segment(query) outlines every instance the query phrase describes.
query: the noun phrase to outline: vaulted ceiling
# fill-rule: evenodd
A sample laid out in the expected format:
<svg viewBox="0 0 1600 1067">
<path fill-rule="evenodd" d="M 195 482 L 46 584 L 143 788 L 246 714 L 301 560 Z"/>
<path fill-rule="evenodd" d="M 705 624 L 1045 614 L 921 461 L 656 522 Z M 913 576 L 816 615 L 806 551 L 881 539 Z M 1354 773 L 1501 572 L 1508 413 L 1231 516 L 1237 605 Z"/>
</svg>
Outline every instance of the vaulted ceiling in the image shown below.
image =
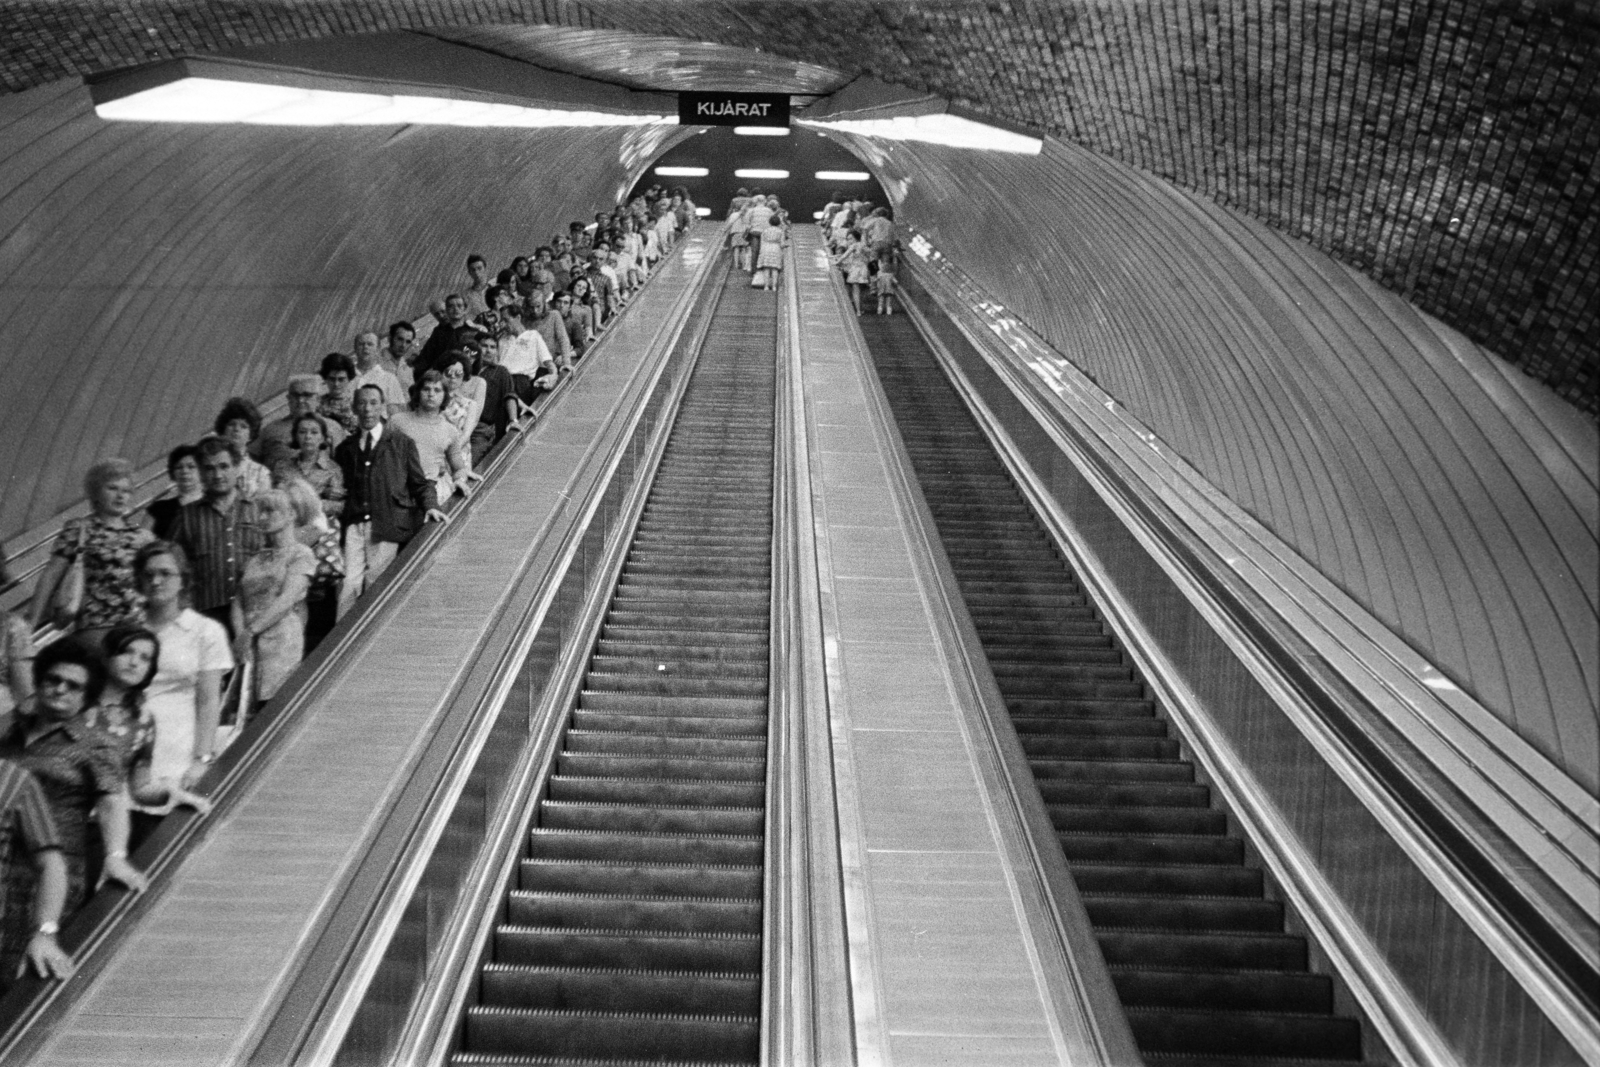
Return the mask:
<svg viewBox="0 0 1600 1067">
<path fill-rule="evenodd" d="M 860 74 L 942 95 L 971 109 L 1050 133 L 1252 216 L 1355 267 L 1540 380 L 1591 416 L 1600 408 L 1600 235 L 1596 204 L 1600 197 L 1600 7 L 1564 0 L 1186 0 L 1133 4 L 1120 0 L 1006 0 L 914 3 L 849 0 L 406 0 L 8 0 L 0 10 L 0 83 L 12 91 L 156 59 L 390 30 L 419 30 L 505 56 L 638 88 L 785 86 L 799 93 L 825 92 Z M 763 52 L 760 64 L 706 44 Z"/>
</svg>

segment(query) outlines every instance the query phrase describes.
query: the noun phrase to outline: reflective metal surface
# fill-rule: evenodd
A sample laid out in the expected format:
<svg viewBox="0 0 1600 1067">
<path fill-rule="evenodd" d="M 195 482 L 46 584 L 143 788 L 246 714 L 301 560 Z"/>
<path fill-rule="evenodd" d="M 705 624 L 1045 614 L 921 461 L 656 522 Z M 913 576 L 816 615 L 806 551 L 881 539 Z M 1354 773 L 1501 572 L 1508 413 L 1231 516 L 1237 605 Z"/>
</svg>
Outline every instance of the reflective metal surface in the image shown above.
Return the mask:
<svg viewBox="0 0 1600 1067">
<path fill-rule="evenodd" d="M 490 26 L 432 31 L 432 36 L 470 45 L 552 69 L 619 83 L 636 89 L 666 91 L 696 90 L 707 91 L 787 92 L 794 94 L 826 94 L 850 81 L 852 76 L 833 69 L 779 56 L 707 42 L 614 30 L 590 30 L 548 26 Z"/>
</svg>

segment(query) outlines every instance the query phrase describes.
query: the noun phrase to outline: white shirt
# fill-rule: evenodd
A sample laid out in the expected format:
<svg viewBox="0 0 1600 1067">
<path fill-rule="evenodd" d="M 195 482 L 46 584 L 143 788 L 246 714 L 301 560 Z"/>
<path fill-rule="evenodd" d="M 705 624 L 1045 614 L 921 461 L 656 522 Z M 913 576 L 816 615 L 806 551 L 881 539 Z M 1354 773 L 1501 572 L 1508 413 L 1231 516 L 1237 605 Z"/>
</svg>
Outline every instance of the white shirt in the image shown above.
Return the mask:
<svg viewBox="0 0 1600 1067">
<path fill-rule="evenodd" d="M 539 375 L 541 365 L 553 365 L 553 358 L 545 341 L 537 330 L 529 330 L 522 333 L 505 345 L 501 353 L 500 364 L 513 374 L 521 374 L 531 378 Z"/>
<path fill-rule="evenodd" d="M 352 390 L 368 384 L 378 386 L 383 392 L 386 404 L 392 407 L 403 407 L 407 405 L 408 397 L 397 376 L 376 362 L 371 368 L 358 374 L 353 383 Z"/>
</svg>

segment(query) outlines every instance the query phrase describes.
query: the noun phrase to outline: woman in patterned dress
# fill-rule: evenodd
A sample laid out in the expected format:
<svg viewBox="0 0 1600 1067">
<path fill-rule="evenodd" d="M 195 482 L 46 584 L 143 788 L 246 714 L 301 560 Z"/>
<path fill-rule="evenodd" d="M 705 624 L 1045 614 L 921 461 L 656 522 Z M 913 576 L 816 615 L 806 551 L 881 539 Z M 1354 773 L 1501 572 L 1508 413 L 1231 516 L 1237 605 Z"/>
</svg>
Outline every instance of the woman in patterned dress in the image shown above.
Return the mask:
<svg viewBox="0 0 1600 1067">
<path fill-rule="evenodd" d="M 142 604 L 133 573 L 133 561 L 139 549 L 155 537 L 129 518 L 133 508 L 132 465 L 116 457 L 94 464 L 85 475 L 84 488 L 93 512 L 86 518 L 67 521 L 56 539 L 50 559 L 36 587 L 31 610 L 32 623 L 36 628 L 46 622 L 51 596 L 81 550 L 85 562 L 82 604 L 75 618 L 64 622 L 94 644 L 113 626 L 139 620 Z"/>
</svg>

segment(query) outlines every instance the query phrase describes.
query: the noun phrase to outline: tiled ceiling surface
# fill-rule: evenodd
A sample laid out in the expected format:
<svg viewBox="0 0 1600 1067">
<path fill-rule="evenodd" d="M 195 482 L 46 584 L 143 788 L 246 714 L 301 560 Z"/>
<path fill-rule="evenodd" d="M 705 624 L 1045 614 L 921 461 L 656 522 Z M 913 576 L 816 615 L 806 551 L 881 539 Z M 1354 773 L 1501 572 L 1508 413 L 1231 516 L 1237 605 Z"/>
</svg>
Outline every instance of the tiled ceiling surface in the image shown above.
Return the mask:
<svg viewBox="0 0 1600 1067">
<path fill-rule="evenodd" d="M 815 88 L 826 80 L 796 63 L 874 77 L 942 94 L 984 112 L 1042 129 L 1266 222 L 1350 264 L 1518 366 L 1591 415 L 1599 409 L 1600 174 L 1600 5 L 1572 0 L 1036 0 L 907 3 L 852 0 L 404 0 L 13 0 L 0 11 L 0 82 L 14 90 L 150 59 L 309 38 L 400 29 L 468 34 L 505 53 L 547 53 L 554 39 L 521 29 L 550 25 L 698 41 L 763 51 L 769 71 Z M 583 44 L 558 42 L 569 67 L 642 87 L 677 88 L 683 71 L 701 62 L 724 78 L 754 78 L 686 43 L 690 67 L 598 36 Z"/>
</svg>

